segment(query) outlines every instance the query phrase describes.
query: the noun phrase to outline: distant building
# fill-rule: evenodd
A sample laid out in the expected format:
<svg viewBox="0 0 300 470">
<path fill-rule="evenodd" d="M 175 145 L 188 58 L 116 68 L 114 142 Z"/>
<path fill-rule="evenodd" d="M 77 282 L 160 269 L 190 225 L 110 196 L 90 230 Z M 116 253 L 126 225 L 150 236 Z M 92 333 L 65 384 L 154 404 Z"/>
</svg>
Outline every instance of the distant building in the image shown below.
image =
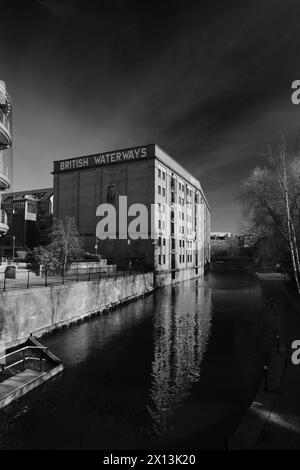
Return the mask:
<svg viewBox="0 0 300 470">
<path fill-rule="evenodd" d="M 39 245 L 45 245 L 49 243 L 49 235 L 53 221 L 53 188 L 45 188 L 39 189 L 22 191 L 6 193 L 2 198 L 2 206 L 7 214 L 8 224 L 10 228 L 6 236 L 0 239 L 0 248 L 2 256 L 12 257 L 14 251 L 28 251 Z"/>
<path fill-rule="evenodd" d="M 213 241 L 225 241 L 232 238 L 233 236 L 234 235 L 230 232 L 211 232 L 210 236 L 210 240 Z"/>
<path fill-rule="evenodd" d="M 211 254 L 212 256 L 219 255 L 224 255 L 229 254 L 229 253 L 236 244 L 236 240 L 232 233 L 230 232 L 211 232 L 210 236 L 211 250 Z"/>
<path fill-rule="evenodd" d="M 157 145 L 153 144 L 114 151 L 75 158 L 71 158 L 54 162 L 54 217 L 63 220 L 66 216 L 74 217 L 86 251 L 99 253 L 110 262 L 124 268 L 133 268 L 146 267 L 154 270 L 157 284 L 166 284 L 202 275 L 210 260 L 210 209 L 199 180 L 195 178 L 176 161 Z M 128 208 L 136 204 L 141 204 L 146 207 L 149 220 L 146 236 L 131 240 L 123 230 L 119 221 L 119 216 L 127 212 L 127 208 L 120 207 L 120 198 L 126 196 Z M 117 220 L 116 237 L 109 237 L 103 241 L 96 238 L 96 228 L 102 214 L 97 214 L 98 205 L 109 204 L 114 206 Z"/>
<path fill-rule="evenodd" d="M 11 114 L 12 110 L 11 101 L 6 89 L 5 83 L 0 80 L 0 237 L 4 235 L 8 232 L 9 226 L 6 213 L 1 204 L 1 192 L 9 189 L 11 185 L 11 167 L 12 169 L 11 152 L 12 141 L 11 132 Z"/>
</svg>

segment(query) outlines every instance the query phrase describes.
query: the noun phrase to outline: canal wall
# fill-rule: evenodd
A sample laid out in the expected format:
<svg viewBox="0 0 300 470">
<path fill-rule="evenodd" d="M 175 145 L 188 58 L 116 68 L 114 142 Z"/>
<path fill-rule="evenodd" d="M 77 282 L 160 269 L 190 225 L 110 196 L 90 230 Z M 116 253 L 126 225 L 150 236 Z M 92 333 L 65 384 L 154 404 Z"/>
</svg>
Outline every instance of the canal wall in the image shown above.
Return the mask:
<svg viewBox="0 0 300 470">
<path fill-rule="evenodd" d="M 13 290 L 0 293 L 0 341 L 4 342 L 6 349 L 15 346 L 25 341 L 31 333 L 38 337 L 55 329 L 73 323 L 91 315 L 102 312 L 106 310 L 149 293 L 153 291 L 153 272 L 144 274 L 134 274 L 116 278 L 105 278 L 98 281 L 87 281 L 70 283 L 62 285 Z"/>
</svg>

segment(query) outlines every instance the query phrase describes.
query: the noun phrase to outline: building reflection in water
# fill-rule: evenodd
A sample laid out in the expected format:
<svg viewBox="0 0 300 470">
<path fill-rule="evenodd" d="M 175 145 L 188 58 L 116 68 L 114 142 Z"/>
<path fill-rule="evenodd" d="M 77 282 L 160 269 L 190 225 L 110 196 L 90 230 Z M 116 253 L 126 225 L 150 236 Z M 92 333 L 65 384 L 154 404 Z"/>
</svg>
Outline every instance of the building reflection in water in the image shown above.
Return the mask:
<svg viewBox="0 0 300 470">
<path fill-rule="evenodd" d="M 211 290 L 196 283 L 194 293 L 190 287 L 185 291 L 180 290 L 180 296 L 177 287 L 172 288 L 172 295 L 166 299 L 166 303 L 160 311 L 156 313 L 154 320 L 154 359 L 152 363 L 152 374 L 150 391 L 151 399 L 151 404 L 148 408 L 153 424 L 153 430 L 156 435 L 163 435 L 168 429 L 169 421 L 183 401 L 189 394 L 193 383 L 199 381 L 201 370 L 201 365 L 208 343 L 210 334 L 212 313 L 211 296 Z"/>
</svg>

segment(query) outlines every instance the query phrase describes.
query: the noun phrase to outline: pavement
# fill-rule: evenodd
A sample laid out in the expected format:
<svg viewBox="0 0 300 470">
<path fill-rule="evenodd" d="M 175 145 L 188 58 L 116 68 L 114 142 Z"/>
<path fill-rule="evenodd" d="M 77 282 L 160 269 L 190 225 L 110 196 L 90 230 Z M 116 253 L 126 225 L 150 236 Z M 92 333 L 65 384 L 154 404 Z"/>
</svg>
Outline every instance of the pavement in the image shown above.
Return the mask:
<svg viewBox="0 0 300 470">
<path fill-rule="evenodd" d="M 300 449 L 300 365 L 293 365 L 291 358 L 292 352 L 291 345 L 294 340 L 300 340 L 300 297 L 279 281 L 263 281 L 262 284 L 265 294 L 269 299 L 270 305 L 273 310 L 274 342 L 272 356 L 267 371 L 260 388 L 250 408 L 229 442 L 229 449 L 293 450 Z"/>
</svg>

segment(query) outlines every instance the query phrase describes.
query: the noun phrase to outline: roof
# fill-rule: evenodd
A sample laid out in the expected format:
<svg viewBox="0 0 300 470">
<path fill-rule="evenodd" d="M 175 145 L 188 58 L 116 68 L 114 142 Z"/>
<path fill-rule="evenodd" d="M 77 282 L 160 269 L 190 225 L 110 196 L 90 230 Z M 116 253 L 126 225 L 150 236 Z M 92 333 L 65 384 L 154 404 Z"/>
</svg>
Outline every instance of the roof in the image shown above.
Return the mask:
<svg viewBox="0 0 300 470">
<path fill-rule="evenodd" d="M 200 191 L 202 196 L 206 203 L 207 208 L 210 210 L 209 205 L 201 185 L 199 179 L 192 176 L 192 174 L 188 171 L 179 163 L 158 145 L 154 143 L 141 146 L 141 145 L 124 149 L 119 149 L 98 154 L 87 155 L 59 160 L 54 160 L 54 169 L 52 173 L 53 174 L 61 172 L 87 169 L 93 167 L 116 163 L 135 161 L 141 157 L 146 158 L 154 158 L 159 160 L 173 171 L 183 178 Z M 127 157 L 129 153 L 132 153 L 132 159 Z M 116 161 L 116 156 L 119 155 L 119 160 Z M 140 155 L 144 151 L 144 155 Z M 134 154 L 136 151 L 136 157 Z"/>
<path fill-rule="evenodd" d="M 38 199 L 49 199 L 53 194 L 53 188 L 40 188 L 42 189 L 37 189 L 25 190 L 14 192 L 8 192 L 2 193 L 2 202 L 7 202 L 13 199 L 18 198 L 16 199 L 24 198 L 29 195 L 34 196 Z"/>
</svg>

